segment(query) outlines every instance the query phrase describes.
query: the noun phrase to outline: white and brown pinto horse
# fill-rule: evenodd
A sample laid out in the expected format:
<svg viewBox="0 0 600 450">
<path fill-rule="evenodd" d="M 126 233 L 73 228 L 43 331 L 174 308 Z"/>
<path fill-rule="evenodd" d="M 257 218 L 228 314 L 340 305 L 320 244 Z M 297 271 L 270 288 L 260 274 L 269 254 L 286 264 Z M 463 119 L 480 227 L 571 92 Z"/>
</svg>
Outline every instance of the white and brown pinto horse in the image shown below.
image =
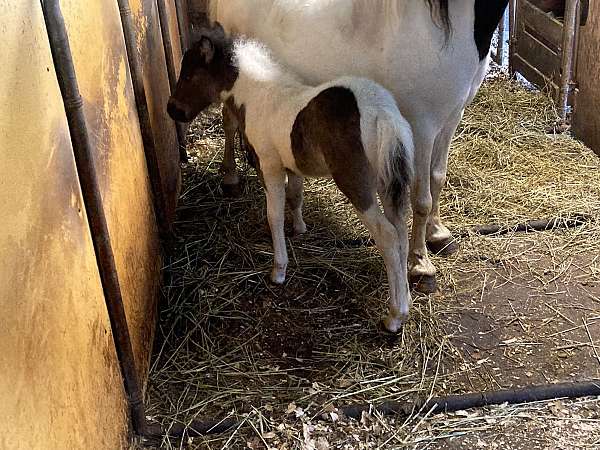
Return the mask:
<svg viewBox="0 0 600 450">
<path fill-rule="evenodd" d="M 255 38 L 269 46 L 278 59 L 310 84 L 319 84 L 347 74 L 372 79 L 391 91 L 402 114 L 412 126 L 415 148 L 415 174 L 411 194 L 413 225 L 409 256 L 410 277 L 420 292 L 432 292 L 436 289 L 435 275 L 436 271 L 427 254 L 427 246 L 435 253 L 450 254 L 458 248 L 451 233 L 441 220 L 439 202 L 440 192 L 445 183 L 449 145 L 466 106 L 475 95 L 487 70 L 491 38 L 509 0 L 210 0 L 209 18 L 222 24 L 227 32 Z M 235 126 L 225 121 L 226 145 L 223 166 L 225 184 L 234 185 L 239 182 L 233 157 Z"/>
<path fill-rule="evenodd" d="M 384 322 L 388 331 L 397 332 L 408 316 L 411 300 L 407 274 L 408 234 L 406 224 L 409 191 L 413 169 L 413 142 L 410 126 L 400 113 L 391 93 L 371 80 L 353 77 L 342 77 L 314 87 L 305 85 L 297 76 L 277 63 L 264 45 L 243 39 L 233 41 L 225 36 L 221 27 L 206 31 L 185 55 L 176 89 L 169 101 L 168 112 L 173 119 L 188 122 L 209 105 L 223 101 L 253 154 L 266 191 L 268 220 L 272 235 L 274 250 L 274 263 L 270 279 L 279 285 L 285 281 L 288 258 L 284 234 L 284 211 L 286 198 L 292 211 L 293 227 L 297 234 L 307 230 L 302 217 L 303 177 L 331 177 L 353 205 L 358 215 L 374 238 L 385 262 L 390 292 L 389 313 Z M 377 201 L 378 194 L 385 209 L 382 213 Z"/>
</svg>

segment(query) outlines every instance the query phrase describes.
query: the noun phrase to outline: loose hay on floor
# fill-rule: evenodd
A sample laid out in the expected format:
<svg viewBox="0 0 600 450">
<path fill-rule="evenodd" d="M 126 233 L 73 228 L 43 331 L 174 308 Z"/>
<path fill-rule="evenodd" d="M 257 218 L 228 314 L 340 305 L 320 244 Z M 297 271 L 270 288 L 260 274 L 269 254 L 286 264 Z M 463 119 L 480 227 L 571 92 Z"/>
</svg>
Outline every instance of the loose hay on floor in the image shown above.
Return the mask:
<svg viewBox="0 0 600 450">
<path fill-rule="evenodd" d="M 406 399 L 523 384 L 527 376 L 514 380 L 514 368 L 498 363 L 500 357 L 523 369 L 542 341 L 546 349 L 577 344 L 589 351 L 599 342 L 565 340 L 589 325 L 593 335 L 600 336 L 600 300 L 587 299 L 576 311 L 563 309 L 554 292 L 557 282 L 584 285 L 583 291 L 594 297 L 600 282 L 600 163 L 592 152 L 566 135 L 545 134 L 557 117 L 551 104 L 543 95 L 529 92 L 503 78 L 485 84 L 464 118 L 452 146 L 447 186 L 442 197 L 442 215 L 455 234 L 465 233 L 459 254 L 447 259 L 435 258 L 441 294 L 415 297 L 410 320 L 396 340 L 378 332 L 378 323 L 386 308 L 387 285 L 383 262 L 374 248 L 356 244 L 368 235 L 349 204 L 329 180 L 311 180 L 306 183 L 305 219 L 309 233 L 288 241 L 290 261 L 286 286 L 276 287 L 268 283 L 272 251 L 262 192 L 255 173 L 239 160 L 246 182 L 244 196 L 237 200 L 223 199 L 219 188 L 223 135 L 217 108 L 197 119 L 190 132 L 190 162 L 184 169 L 184 182 L 176 226 L 177 241 L 167 258 L 163 303 L 148 390 L 149 413 L 167 424 L 175 421 L 231 415 L 242 417 L 254 437 L 277 431 L 292 403 L 291 416 L 316 417 L 342 404 Z M 484 238 L 469 232 L 473 225 L 487 223 L 511 224 L 544 217 L 568 217 L 576 213 L 587 213 L 595 219 L 578 229 Z M 483 347 L 466 351 L 460 340 L 465 329 L 484 339 L 493 336 L 500 354 L 486 355 Z M 512 301 L 500 308 L 482 301 L 493 292 L 511 287 L 526 293 L 526 301 Z M 561 359 L 556 367 L 540 356 L 538 361 L 548 382 L 579 374 Z M 249 435 L 238 429 L 211 445 L 204 440 L 202 446 L 242 448 Z M 393 432 L 395 445 L 410 445 L 409 433 L 421 419 Z M 303 436 L 291 433 L 287 448 L 301 447 Z M 493 331 L 475 330 L 484 315 Z M 577 326 L 577 330 L 566 332 L 560 314 Z M 594 374 L 592 353 L 585 374 Z M 255 449 L 267 444 L 260 438 Z"/>
</svg>

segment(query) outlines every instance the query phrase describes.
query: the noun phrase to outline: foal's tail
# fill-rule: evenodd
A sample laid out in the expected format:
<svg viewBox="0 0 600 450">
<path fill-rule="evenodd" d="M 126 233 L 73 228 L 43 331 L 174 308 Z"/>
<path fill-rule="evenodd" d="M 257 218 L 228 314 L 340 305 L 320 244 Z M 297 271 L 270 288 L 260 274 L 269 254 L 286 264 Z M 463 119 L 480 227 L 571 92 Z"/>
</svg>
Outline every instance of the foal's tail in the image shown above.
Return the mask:
<svg viewBox="0 0 600 450">
<path fill-rule="evenodd" d="M 405 208 L 409 189 L 413 178 L 414 166 L 414 148 L 412 132 L 409 124 L 396 110 L 379 116 L 377 122 L 379 146 L 379 175 L 385 194 L 391 199 L 394 206 L 399 210 Z"/>
</svg>

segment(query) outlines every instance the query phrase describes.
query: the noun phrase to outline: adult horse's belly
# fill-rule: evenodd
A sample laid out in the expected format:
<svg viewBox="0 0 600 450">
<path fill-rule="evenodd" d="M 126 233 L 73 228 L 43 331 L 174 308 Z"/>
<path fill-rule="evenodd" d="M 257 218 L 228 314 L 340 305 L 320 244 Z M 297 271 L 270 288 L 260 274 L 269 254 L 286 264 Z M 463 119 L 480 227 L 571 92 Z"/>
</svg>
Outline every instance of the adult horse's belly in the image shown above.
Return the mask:
<svg viewBox="0 0 600 450">
<path fill-rule="evenodd" d="M 426 121 L 436 125 L 445 122 L 455 111 L 466 103 L 472 90 L 473 84 L 482 64 L 479 60 L 473 36 L 474 11 L 472 1 L 455 0 L 452 6 L 452 31 L 447 43 L 442 31 L 433 24 L 425 1 L 418 1 L 414 11 L 404 11 L 408 16 L 399 18 L 394 30 L 375 24 L 368 30 L 357 30 L 351 27 L 352 19 L 345 18 L 343 13 L 334 21 L 330 12 L 315 12 L 313 4 L 310 14 L 294 10 L 281 20 L 282 14 L 276 15 L 277 20 L 268 19 L 248 26 L 254 30 L 241 31 L 264 42 L 270 47 L 278 59 L 294 70 L 308 82 L 314 84 L 322 83 L 344 75 L 362 76 L 378 82 L 392 92 L 402 113 L 412 123 Z M 323 2 L 323 10 L 330 5 L 335 6 L 335 2 Z M 409 17 L 409 13 L 417 16 Z"/>
</svg>

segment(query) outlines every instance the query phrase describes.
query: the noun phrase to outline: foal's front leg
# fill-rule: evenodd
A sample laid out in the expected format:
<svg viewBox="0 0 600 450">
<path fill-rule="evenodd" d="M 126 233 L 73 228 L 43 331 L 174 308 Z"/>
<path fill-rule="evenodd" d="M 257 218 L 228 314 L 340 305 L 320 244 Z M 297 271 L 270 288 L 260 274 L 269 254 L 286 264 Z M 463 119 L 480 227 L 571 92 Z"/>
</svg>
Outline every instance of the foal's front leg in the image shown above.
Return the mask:
<svg viewBox="0 0 600 450">
<path fill-rule="evenodd" d="M 272 282 L 276 284 L 282 284 L 285 280 L 288 259 L 284 231 L 285 209 L 285 172 L 281 169 L 272 169 L 266 168 L 263 172 L 266 194 L 268 220 L 271 231 L 274 250 L 274 262 L 271 277 Z"/>
<path fill-rule="evenodd" d="M 235 160 L 235 136 L 238 129 L 238 123 L 233 112 L 225 104 L 223 107 L 223 126 L 225 135 L 224 158 L 221 165 L 221 171 L 223 175 L 222 189 L 225 196 L 234 197 L 239 197 L 241 194 L 240 183 Z"/>
</svg>

